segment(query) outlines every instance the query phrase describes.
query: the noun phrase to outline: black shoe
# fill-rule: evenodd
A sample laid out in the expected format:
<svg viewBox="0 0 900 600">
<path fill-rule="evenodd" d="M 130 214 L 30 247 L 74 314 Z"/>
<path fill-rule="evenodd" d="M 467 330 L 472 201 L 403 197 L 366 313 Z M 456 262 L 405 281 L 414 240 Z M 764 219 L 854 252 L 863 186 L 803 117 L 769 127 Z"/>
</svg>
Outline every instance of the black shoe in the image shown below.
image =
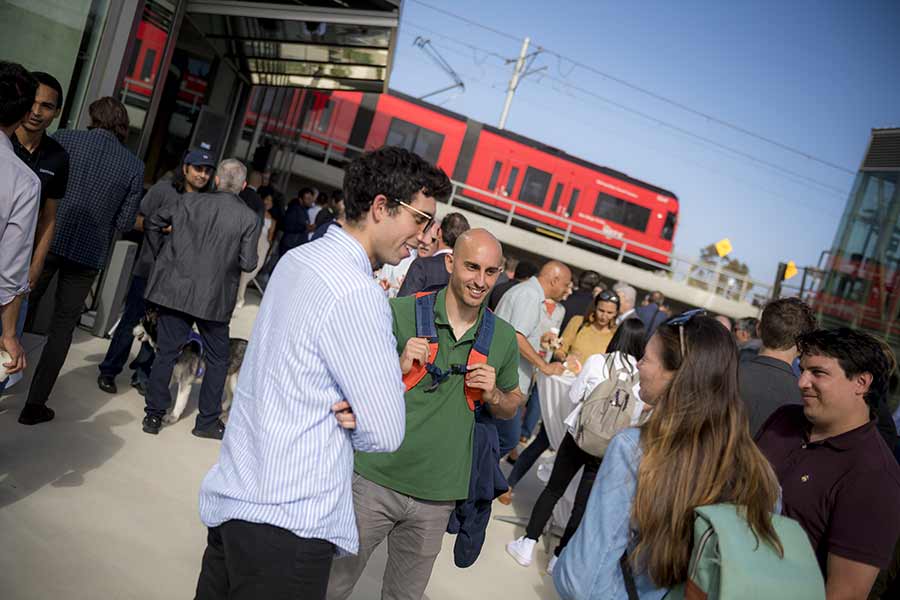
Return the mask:
<svg viewBox="0 0 900 600">
<path fill-rule="evenodd" d="M 53 410 L 41 404 L 26 404 L 23 408 L 18 419 L 18 423 L 25 425 L 34 425 L 53 420 L 55 414 Z"/>
<path fill-rule="evenodd" d="M 136 389 L 140 396 L 146 397 L 147 389 L 145 384 L 141 382 L 137 381 L 132 381 L 131 386 Z"/>
<path fill-rule="evenodd" d="M 150 434 L 157 435 L 161 429 L 162 423 L 161 417 L 154 415 L 147 415 L 143 420 L 142 424 L 142 428 L 144 432 Z"/>
<path fill-rule="evenodd" d="M 204 429 L 199 429 L 195 427 L 192 431 L 192 434 L 197 437 L 211 439 L 222 440 L 225 432 L 225 426 L 220 419 L 212 427 Z"/>
<path fill-rule="evenodd" d="M 98 376 L 97 382 L 99 389 L 107 393 L 112 394 L 117 394 L 117 387 L 114 377 L 106 376 L 102 374 Z"/>
</svg>

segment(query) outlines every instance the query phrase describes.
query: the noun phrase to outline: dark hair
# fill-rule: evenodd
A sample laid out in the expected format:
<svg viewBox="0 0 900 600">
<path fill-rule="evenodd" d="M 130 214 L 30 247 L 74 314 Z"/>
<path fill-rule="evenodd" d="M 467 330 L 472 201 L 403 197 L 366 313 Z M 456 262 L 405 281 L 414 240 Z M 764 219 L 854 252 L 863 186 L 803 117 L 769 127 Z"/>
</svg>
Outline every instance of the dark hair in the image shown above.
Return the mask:
<svg viewBox="0 0 900 600">
<path fill-rule="evenodd" d="M 342 190 L 336 190 L 332 192 L 331 197 L 331 201 L 335 204 L 344 200 L 344 194 Z"/>
<path fill-rule="evenodd" d="M 308 187 L 303 187 L 298 191 L 297 198 L 303 199 L 301 198 L 307 194 L 314 194 L 314 190 L 312 188 Z"/>
<path fill-rule="evenodd" d="M 171 183 L 174 189 L 180 194 L 185 193 L 185 184 L 186 180 L 184 172 L 185 163 L 182 162 L 175 170 L 175 174 Z M 197 191 L 202 193 L 209 192 L 214 182 L 214 178 L 210 177 L 205 186 Z"/>
<path fill-rule="evenodd" d="M 538 268 L 534 263 L 527 261 L 520 261 L 516 266 L 514 272 L 514 280 L 524 280 L 536 275 L 538 272 Z"/>
<path fill-rule="evenodd" d="M 757 327 L 759 323 L 759 320 L 753 317 L 746 317 L 735 320 L 733 328 L 734 332 L 741 331 L 748 333 L 754 338 L 757 337 Z"/>
<path fill-rule="evenodd" d="M 8 127 L 18 123 L 25 117 L 33 105 L 38 85 L 37 79 L 20 64 L 4 61 L 0 61 L 0 126 Z"/>
<path fill-rule="evenodd" d="M 110 97 L 103 97 L 90 104 L 89 111 L 91 122 L 89 129 L 93 129 L 97 128 L 106 130 L 111 132 L 124 144 L 127 138 L 129 129 L 129 118 L 126 110 L 123 104 L 114 98 Z"/>
<path fill-rule="evenodd" d="M 45 72 L 36 71 L 31 74 L 37 79 L 38 83 L 51 88 L 58 94 L 56 110 L 60 110 L 63 106 L 63 93 L 62 86 L 56 78 Z"/>
<path fill-rule="evenodd" d="M 578 280 L 578 289 L 592 291 L 596 286 L 600 284 L 601 278 L 600 274 L 595 271 L 588 270 L 581 273 Z"/>
<path fill-rule="evenodd" d="M 446 215 L 441 222 L 441 237 L 444 244 L 449 248 L 454 248 L 458 237 L 470 229 L 470 226 L 465 216 L 458 212 L 454 212 Z"/>
<path fill-rule="evenodd" d="M 823 356 L 835 358 L 849 380 L 863 373 L 871 373 L 872 382 L 864 397 L 870 407 L 876 407 L 880 401 L 888 397 L 889 378 L 893 369 L 894 359 L 888 346 L 872 335 L 845 327 L 826 330 L 816 330 L 802 334 L 795 340 L 802 356 Z"/>
<path fill-rule="evenodd" d="M 662 306 L 665 301 L 665 297 L 663 293 L 659 291 L 653 291 L 648 294 L 645 297 L 648 303 L 652 303 L 658 306 Z"/>
<path fill-rule="evenodd" d="M 812 311 L 809 306 L 798 298 L 784 298 L 769 302 L 764 308 L 759 325 L 759 334 L 764 347 L 777 350 L 787 350 L 794 346 L 798 337 L 812 331 L 816 328 L 816 322 Z"/>
<path fill-rule="evenodd" d="M 445 201 L 450 195 L 452 188 L 449 179 L 443 170 L 430 164 L 414 153 L 399 147 L 387 146 L 376 150 L 364 153 L 352 161 L 346 168 L 344 186 L 346 218 L 348 222 L 358 221 L 369 211 L 376 195 L 383 194 L 388 200 L 388 206 L 395 210 L 400 207 L 396 200 L 408 202 L 412 200 L 416 194 L 420 192 L 439 201 Z"/>
<path fill-rule="evenodd" d="M 621 352 L 640 360 L 644 354 L 647 330 L 644 324 L 640 319 L 632 317 L 622 322 L 617 328 L 606 349 L 607 354 L 614 352 Z"/>
</svg>

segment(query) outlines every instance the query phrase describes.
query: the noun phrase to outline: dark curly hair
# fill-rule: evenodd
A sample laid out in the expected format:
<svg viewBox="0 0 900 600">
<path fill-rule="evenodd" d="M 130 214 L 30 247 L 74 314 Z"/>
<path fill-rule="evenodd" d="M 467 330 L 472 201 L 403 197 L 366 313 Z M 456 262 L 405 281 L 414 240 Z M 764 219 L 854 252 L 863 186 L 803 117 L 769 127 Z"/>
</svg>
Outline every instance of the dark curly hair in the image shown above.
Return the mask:
<svg viewBox="0 0 900 600">
<path fill-rule="evenodd" d="M 759 333 L 763 346 L 775 350 L 787 350 L 794 346 L 798 337 L 812 331 L 816 328 L 816 322 L 813 312 L 807 304 L 797 298 L 783 298 L 767 303 L 763 311 L 759 325 Z"/>
<path fill-rule="evenodd" d="M 889 381 L 895 362 L 892 352 L 886 344 L 873 336 L 860 331 L 843 327 L 838 329 L 817 330 L 801 335 L 796 339 L 801 356 L 823 356 L 835 358 L 848 379 L 855 377 L 863 373 L 872 374 L 872 382 L 864 398 L 870 407 L 875 407 L 888 396 Z"/>
<path fill-rule="evenodd" d="M 345 173 L 344 188 L 346 219 L 349 222 L 357 222 L 369 211 L 376 195 L 381 194 L 388 198 L 388 206 L 394 210 L 399 208 L 398 200 L 410 202 L 419 191 L 439 201 L 447 201 L 452 190 L 450 181 L 444 171 L 430 164 L 416 154 L 399 147 L 388 146 L 376 150 L 364 153 L 349 164 Z"/>
<path fill-rule="evenodd" d="M 38 87 L 38 81 L 29 71 L 19 64 L 6 61 L 0 61 L 0 126 L 9 127 L 20 122 L 27 114 L 33 105 Z"/>
</svg>

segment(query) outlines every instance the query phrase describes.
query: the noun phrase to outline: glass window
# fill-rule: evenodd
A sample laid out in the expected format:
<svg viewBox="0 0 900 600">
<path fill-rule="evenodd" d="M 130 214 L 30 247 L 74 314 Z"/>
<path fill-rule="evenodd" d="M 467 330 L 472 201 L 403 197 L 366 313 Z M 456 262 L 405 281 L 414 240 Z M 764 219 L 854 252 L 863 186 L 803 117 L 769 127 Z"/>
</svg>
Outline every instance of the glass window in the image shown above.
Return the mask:
<svg viewBox="0 0 900 600">
<path fill-rule="evenodd" d="M 334 100 L 328 100 L 321 112 L 317 128 L 319 132 L 327 132 L 330 122 L 334 107 Z"/>
<path fill-rule="evenodd" d="M 506 188 L 507 194 L 511 196 L 513 192 L 519 172 L 519 168 L 513 167 L 510 172 Z"/>
<path fill-rule="evenodd" d="M 642 207 L 603 192 L 599 192 L 594 210 L 594 215 L 599 217 L 638 231 L 645 231 L 651 212 L 649 208 Z"/>
<path fill-rule="evenodd" d="M 110 0 L 67 0 L 54 2 L 50 5 L 23 1 L 5 1 L 0 1 L 0 37 L 3 46 L 2 59 L 25 65 L 28 69 L 50 73 L 59 81 L 64 92 L 64 105 L 60 118 L 52 123 L 50 133 L 58 128 L 75 127 L 96 57 L 100 38 L 106 23 Z"/>
<path fill-rule="evenodd" d="M 500 175 L 502 168 L 502 164 L 500 161 L 496 161 L 493 168 L 488 185 L 488 191 L 494 192 L 498 183 Z"/>
<path fill-rule="evenodd" d="M 444 138 L 442 134 L 420 127 L 414 124 L 397 118 L 392 118 L 385 144 L 399 146 L 416 153 L 429 163 L 435 164 L 439 157 Z"/>
<path fill-rule="evenodd" d="M 143 81 L 150 81 L 153 73 L 157 54 L 156 50 L 152 49 L 148 49 L 143 61 L 142 68 L 140 74 L 140 79 Z"/>
<path fill-rule="evenodd" d="M 574 216 L 580 194 L 580 189 L 573 188 L 570 199 L 567 212 L 567 215 L 570 219 Z"/>
<path fill-rule="evenodd" d="M 550 212 L 557 212 L 561 196 L 563 189 L 563 183 L 558 183 L 556 187 L 550 208 Z"/>
<path fill-rule="evenodd" d="M 520 200 L 527 203 L 542 207 L 548 191 L 551 179 L 551 174 L 529 166 L 526 171 L 519 197 Z"/>
<path fill-rule="evenodd" d="M 662 240 L 670 241 L 673 239 L 677 218 L 676 213 L 672 212 L 668 212 L 662 231 L 661 236 Z"/>
</svg>

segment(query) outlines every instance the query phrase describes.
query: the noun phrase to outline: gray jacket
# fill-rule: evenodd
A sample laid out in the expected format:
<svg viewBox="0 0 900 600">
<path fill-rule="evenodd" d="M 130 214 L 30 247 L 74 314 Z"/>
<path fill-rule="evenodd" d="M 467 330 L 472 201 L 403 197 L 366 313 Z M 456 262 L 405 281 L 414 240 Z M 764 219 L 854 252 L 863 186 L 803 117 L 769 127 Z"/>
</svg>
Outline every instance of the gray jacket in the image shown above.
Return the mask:
<svg viewBox="0 0 900 600">
<path fill-rule="evenodd" d="M 146 240 L 155 256 L 145 295 L 147 301 L 203 320 L 228 322 L 234 309 L 241 271 L 250 273 L 257 265 L 257 246 L 261 224 L 254 212 L 236 195 L 226 192 L 184 194 L 175 201 L 166 201 L 149 220 L 149 225 L 145 227 Z M 172 226 L 171 234 L 163 233 L 163 229 Z"/>
</svg>

